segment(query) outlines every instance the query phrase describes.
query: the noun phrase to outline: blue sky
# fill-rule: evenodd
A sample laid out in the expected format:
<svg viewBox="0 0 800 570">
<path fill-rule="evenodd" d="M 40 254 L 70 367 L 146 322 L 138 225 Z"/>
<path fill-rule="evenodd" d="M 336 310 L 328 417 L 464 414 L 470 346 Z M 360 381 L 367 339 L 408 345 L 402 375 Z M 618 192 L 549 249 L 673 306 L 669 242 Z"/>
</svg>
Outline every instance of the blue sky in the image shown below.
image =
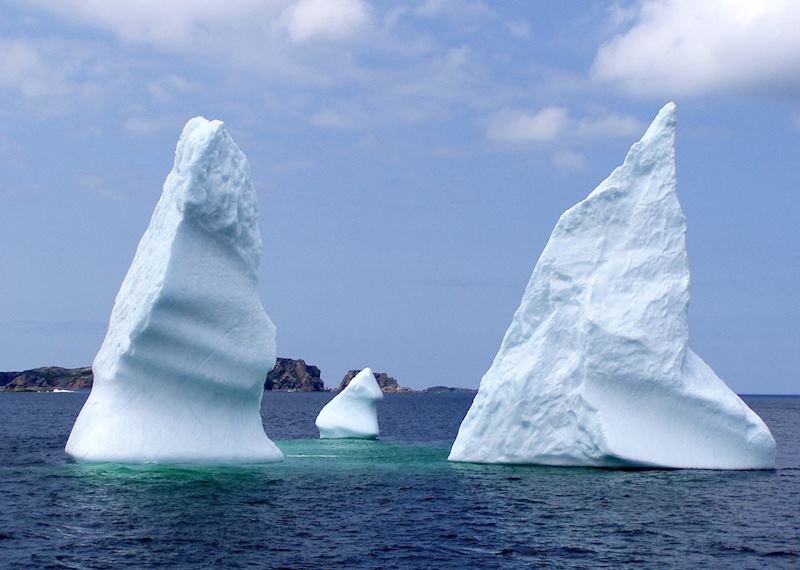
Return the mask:
<svg viewBox="0 0 800 570">
<path fill-rule="evenodd" d="M 249 159 L 260 202 L 264 252 L 260 288 L 263 302 L 278 327 L 279 353 L 320 365 L 327 385 L 336 384 L 348 368 L 368 366 L 394 374 L 402 384 L 476 386 L 493 358 L 534 265 L 559 215 L 605 179 L 665 101 L 675 100 L 679 106 L 678 190 L 688 221 L 692 277 L 691 338 L 693 348 L 738 392 L 797 393 L 800 362 L 800 242 L 798 234 L 800 173 L 800 3 L 789 0 L 757 1 L 501 2 L 453 0 L 394 2 L 357 0 L 191 1 L 9 0 L 0 11 L 0 370 L 90 364 L 100 344 L 113 300 L 171 167 L 175 143 L 186 119 L 198 115 L 222 119 Z"/>
</svg>

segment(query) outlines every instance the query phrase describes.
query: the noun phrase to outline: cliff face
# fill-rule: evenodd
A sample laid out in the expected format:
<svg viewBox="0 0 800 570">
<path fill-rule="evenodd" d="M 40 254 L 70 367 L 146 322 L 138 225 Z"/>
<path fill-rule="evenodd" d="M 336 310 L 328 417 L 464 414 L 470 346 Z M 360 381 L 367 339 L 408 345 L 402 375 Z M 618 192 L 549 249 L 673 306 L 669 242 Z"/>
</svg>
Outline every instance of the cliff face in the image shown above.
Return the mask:
<svg viewBox="0 0 800 570">
<path fill-rule="evenodd" d="M 376 372 L 374 375 L 380 387 L 383 392 L 390 392 L 394 393 L 399 392 L 409 392 L 414 391 L 409 388 L 400 386 L 396 379 L 383 372 Z M 350 382 L 361 370 L 349 370 L 344 377 L 338 388 L 339 391 L 343 390 Z"/>
<path fill-rule="evenodd" d="M 65 390 L 87 390 L 91 387 L 93 378 L 91 367 L 86 367 L 71 369 L 67 369 L 60 367 L 42 367 L 20 372 L 0 372 L 0 387 L 6 391 L 45 391 L 58 389 Z"/>
<path fill-rule="evenodd" d="M 319 367 L 307 364 L 303 359 L 278 358 L 275 367 L 268 373 L 265 383 L 265 390 L 282 391 L 293 391 L 312 392 L 325 390 Z"/>
</svg>

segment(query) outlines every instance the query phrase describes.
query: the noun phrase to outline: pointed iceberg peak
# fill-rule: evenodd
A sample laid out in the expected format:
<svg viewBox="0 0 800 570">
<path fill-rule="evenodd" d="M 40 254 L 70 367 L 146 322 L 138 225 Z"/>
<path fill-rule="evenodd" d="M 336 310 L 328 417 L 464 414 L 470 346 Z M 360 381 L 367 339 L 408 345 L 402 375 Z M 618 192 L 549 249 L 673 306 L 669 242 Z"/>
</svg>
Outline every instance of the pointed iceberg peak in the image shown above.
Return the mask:
<svg viewBox="0 0 800 570">
<path fill-rule="evenodd" d="M 179 138 L 179 145 L 185 142 L 196 131 L 201 134 L 204 130 L 207 133 L 217 131 L 224 126 L 224 122 L 220 120 L 210 120 L 202 116 L 197 116 L 188 120 L 183 129 Z"/>
<path fill-rule="evenodd" d="M 686 246 L 686 223 L 676 193 L 674 138 L 676 123 L 674 103 L 665 104 L 640 141 L 632 146 L 623 163 L 586 198 L 562 214 L 535 267 L 520 304 L 493 363 L 481 381 L 479 391 L 461 425 L 449 457 L 453 461 L 618 467 L 625 466 L 749 469 L 774 468 L 776 445 L 766 425 L 688 346 L 689 267 Z"/>
<path fill-rule="evenodd" d="M 186 177 L 196 172 L 206 170 L 210 158 L 208 154 L 219 148 L 226 147 L 226 155 L 238 157 L 241 151 L 227 132 L 223 122 L 218 120 L 211 120 L 198 116 L 189 120 L 184 127 L 177 144 L 173 169 L 173 173 Z M 180 189 L 187 190 L 182 185 Z"/>
<path fill-rule="evenodd" d="M 670 102 L 663 106 L 651 123 L 639 141 L 632 145 L 621 168 L 625 174 L 640 176 L 651 172 L 655 169 L 659 169 L 662 173 L 656 173 L 657 177 L 674 186 L 675 156 L 675 140 L 677 124 L 677 107 L 674 102 Z M 608 180 L 614 180 L 614 173 Z"/>
<path fill-rule="evenodd" d="M 341 392 L 323 407 L 318 416 L 315 423 L 319 430 L 321 438 L 345 438 L 376 439 L 380 433 L 377 418 L 377 403 L 383 399 L 383 394 L 371 369 L 367 367 L 358 373 Z"/>
<path fill-rule="evenodd" d="M 258 268 L 261 255 L 261 240 L 258 228 L 258 211 L 256 194 L 251 182 L 247 159 L 228 133 L 222 121 L 196 117 L 187 121 L 177 145 L 173 169 L 164 186 L 164 200 L 172 201 L 180 212 L 220 239 L 230 243 L 255 274 Z"/>
<path fill-rule="evenodd" d="M 347 390 L 361 392 L 377 400 L 381 400 L 383 398 L 383 394 L 371 368 L 367 367 L 360 371 L 348 384 L 344 389 L 343 392 Z"/>
<path fill-rule="evenodd" d="M 669 140 L 670 137 L 674 137 L 677 126 L 677 105 L 673 102 L 669 102 L 661 108 L 642 137 L 641 141 L 642 143 L 659 141 L 664 139 Z"/>
<path fill-rule="evenodd" d="M 659 130 L 668 129 L 676 130 L 675 129 L 677 122 L 677 105 L 672 101 L 667 103 L 660 109 L 647 132 L 649 132 L 655 128 Z"/>
<path fill-rule="evenodd" d="M 637 144 L 644 145 L 668 141 L 670 137 L 674 137 L 677 125 L 677 105 L 673 102 L 667 102 L 659 111 L 643 135 L 638 143 L 634 144 L 633 148 L 636 148 Z"/>
</svg>

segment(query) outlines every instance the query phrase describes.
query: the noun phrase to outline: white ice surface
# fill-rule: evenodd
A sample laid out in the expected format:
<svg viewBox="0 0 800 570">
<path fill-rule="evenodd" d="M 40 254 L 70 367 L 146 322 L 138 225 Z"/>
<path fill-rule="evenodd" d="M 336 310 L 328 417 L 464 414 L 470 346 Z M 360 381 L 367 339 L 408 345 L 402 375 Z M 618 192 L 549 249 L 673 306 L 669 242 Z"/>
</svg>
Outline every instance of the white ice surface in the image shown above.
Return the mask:
<svg viewBox="0 0 800 570">
<path fill-rule="evenodd" d="M 686 224 L 676 193 L 674 140 L 676 121 L 674 104 L 669 103 L 659 113 L 641 140 L 632 146 L 624 162 L 585 199 L 562 214 L 533 271 L 522 300 L 493 363 L 481 382 L 479 391 L 460 428 L 449 457 L 452 461 L 614 467 L 626 466 L 731 469 L 774 468 L 775 443 L 767 426 L 688 346 L 689 271 L 686 247 Z"/>
<path fill-rule="evenodd" d="M 74 426 L 65 450 L 77 460 L 133 463 L 148 462 L 252 463 L 279 460 L 283 455 L 264 432 L 260 410 L 265 375 L 275 364 L 275 327 L 263 309 L 256 288 L 261 248 L 256 195 L 251 183 L 246 157 L 227 133 L 222 122 L 196 117 L 187 123 L 178 142 L 174 166 L 165 183 L 162 194 L 116 298 L 106 337 L 93 363 L 94 381 L 92 391 Z"/>
<path fill-rule="evenodd" d="M 341 392 L 323 407 L 316 420 L 316 425 L 320 433 L 320 438 L 350 438 L 373 439 L 378 437 L 379 433 L 377 414 L 377 403 L 383 399 L 383 394 L 370 368 L 365 368 L 357 374 Z"/>
</svg>

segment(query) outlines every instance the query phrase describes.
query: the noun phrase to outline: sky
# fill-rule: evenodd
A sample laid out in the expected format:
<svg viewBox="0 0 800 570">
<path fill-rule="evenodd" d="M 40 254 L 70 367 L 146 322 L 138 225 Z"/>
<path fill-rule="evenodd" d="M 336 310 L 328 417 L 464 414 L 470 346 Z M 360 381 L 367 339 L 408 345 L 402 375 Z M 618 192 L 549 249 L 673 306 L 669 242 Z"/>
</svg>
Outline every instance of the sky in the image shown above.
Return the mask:
<svg viewBox="0 0 800 570">
<path fill-rule="evenodd" d="M 739 393 L 800 393 L 800 200 L 800 2 L 789 0 L 641 0 L 629 2 L 417 0 L 399 3 L 380 0 L 119 0 L 5 0 L 0 11 L 0 370 L 90 365 L 102 340 L 114 299 L 169 172 L 183 123 L 197 114 L 221 120 L 248 157 L 259 200 L 264 250 L 258 291 L 278 330 L 278 354 L 318 365 L 328 386 L 336 385 L 348 369 L 369 366 L 413 387 L 440 385 L 476 387 L 492 361 L 538 257 L 561 213 L 586 195 L 616 167 L 662 105 L 672 99 L 678 104 L 678 192 L 687 218 L 691 282 L 690 337 L 692 348 Z"/>
</svg>

